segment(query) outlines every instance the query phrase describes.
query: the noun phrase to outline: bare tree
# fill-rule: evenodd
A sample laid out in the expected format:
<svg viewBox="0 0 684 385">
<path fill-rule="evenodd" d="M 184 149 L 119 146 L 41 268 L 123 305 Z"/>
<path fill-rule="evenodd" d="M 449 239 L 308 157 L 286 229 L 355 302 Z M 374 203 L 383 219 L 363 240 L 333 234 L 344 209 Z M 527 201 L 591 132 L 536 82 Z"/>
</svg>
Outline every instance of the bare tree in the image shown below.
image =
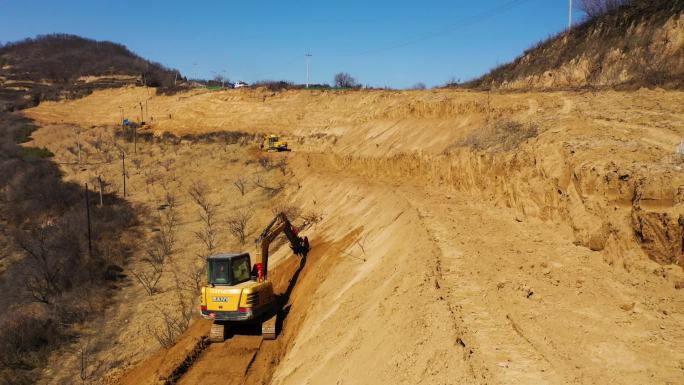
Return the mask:
<svg viewBox="0 0 684 385">
<path fill-rule="evenodd" d="M 189 188 L 189 193 L 194 202 L 197 204 L 200 210 L 200 219 L 202 223 L 202 228 L 198 231 L 195 232 L 196 237 L 206 246 L 207 252 L 211 254 L 216 247 L 217 235 L 218 233 L 216 227 L 215 218 L 217 206 L 209 201 L 207 196 L 208 188 L 203 183 L 195 183 Z"/>
<path fill-rule="evenodd" d="M 576 7 L 587 15 L 590 19 L 597 17 L 621 6 L 629 2 L 631 0 L 580 0 L 576 3 Z"/>
<path fill-rule="evenodd" d="M 419 82 L 415 84 L 411 87 L 411 89 L 416 90 L 424 90 L 426 89 L 426 85 L 422 82 Z"/>
<path fill-rule="evenodd" d="M 226 77 L 220 74 L 218 74 L 214 77 L 214 81 L 222 85 L 220 86 L 223 87 L 225 83 L 225 82 L 229 81 Z"/>
<path fill-rule="evenodd" d="M 349 74 L 345 72 L 339 72 L 334 77 L 334 86 L 342 88 L 353 88 L 358 86 L 356 79 Z"/>
<path fill-rule="evenodd" d="M 166 203 L 162 206 L 164 208 L 159 215 L 158 222 L 158 228 L 146 250 L 146 256 L 142 259 L 146 266 L 137 271 L 133 271 L 133 274 L 149 295 L 153 295 L 158 292 L 157 287 L 162 275 L 164 268 L 174 251 L 174 247 L 176 238 L 177 217 L 175 203 L 175 197 L 171 194 L 166 194 Z"/>
<path fill-rule="evenodd" d="M 31 268 L 25 281 L 26 288 L 34 300 L 48 304 L 52 303 L 52 298 L 61 294 L 63 290 L 60 277 L 60 272 L 63 272 L 67 263 L 61 259 L 62 255 L 71 254 L 74 250 L 62 249 L 55 241 L 60 235 L 56 226 L 44 223 L 32 229 L 27 233 L 17 232 L 15 238 L 20 248 L 24 251 L 28 258 Z"/>
<path fill-rule="evenodd" d="M 150 296 L 151 296 L 158 292 L 157 287 L 163 271 L 163 266 L 147 261 L 149 267 L 145 269 L 141 269 L 138 271 L 133 271 L 132 273 Z"/>
<path fill-rule="evenodd" d="M 274 165 L 270 158 L 266 156 L 260 156 L 257 161 L 258 163 L 264 170 L 269 171 L 274 167 Z"/>
<path fill-rule="evenodd" d="M 246 189 L 246 181 L 242 176 L 238 176 L 234 182 L 233 181 L 234 186 L 238 189 L 242 196 L 244 196 Z"/>
<path fill-rule="evenodd" d="M 228 217 L 226 221 L 228 228 L 229 232 L 237 238 L 242 246 L 245 242 L 247 225 L 251 217 L 252 213 L 243 209 L 242 211 L 237 211 Z"/>
<path fill-rule="evenodd" d="M 268 195 L 273 196 L 274 196 L 281 192 L 284 188 L 285 187 L 285 183 L 281 181 L 274 186 L 269 186 L 266 182 L 262 181 L 260 176 L 258 175 L 257 175 L 253 182 L 255 186 L 256 186 L 263 189 Z"/>
<path fill-rule="evenodd" d="M 178 302 L 175 307 L 179 311 L 175 315 L 166 309 L 156 308 L 156 318 L 160 320 L 160 324 L 153 326 L 153 324 L 148 324 L 147 329 L 148 334 L 154 337 L 163 348 L 168 348 L 174 345 L 176 340 L 188 327 L 193 314 L 194 308 L 191 301 L 186 298 L 183 293 L 178 291 Z"/>
</svg>

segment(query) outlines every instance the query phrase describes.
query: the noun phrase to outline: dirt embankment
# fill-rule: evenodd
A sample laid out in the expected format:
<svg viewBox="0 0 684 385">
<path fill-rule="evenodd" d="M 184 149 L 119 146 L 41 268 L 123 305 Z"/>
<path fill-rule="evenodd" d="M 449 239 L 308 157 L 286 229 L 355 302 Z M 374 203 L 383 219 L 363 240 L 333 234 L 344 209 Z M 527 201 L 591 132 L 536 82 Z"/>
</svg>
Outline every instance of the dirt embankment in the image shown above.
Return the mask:
<svg viewBox="0 0 684 385">
<path fill-rule="evenodd" d="M 399 178 L 419 178 L 434 184 L 445 184 L 546 220 L 560 221 L 571 227 L 577 243 L 598 250 L 609 247 L 618 258 L 639 258 L 632 249 L 637 245 L 654 261 L 684 265 L 682 250 L 682 193 L 681 158 L 674 155 L 676 148 L 684 136 L 684 120 L 681 111 L 684 94 L 677 92 L 641 91 L 637 92 L 498 94 L 452 91 L 398 92 L 282 92 L 254 91 L 209 93 L 199 92 L 170 97 L 155 97 L 140 89 L 127 91 L 105 91 L 69 104 L 46 103 L 30 111 L 30 116 L 45 120 L 82 119 L 89 124 L 102 124 L 117 120 L 118 106 L 147 100 L 154 132 L 184 134 L 218 131 L 281 132 L 300 149 L 312 152 L 324 151 L 336 154 L 339 167 L 353 167 L 364 173 L 386 174 Z M 93 105 L 101 106 L 102 113 L 93 114 Z"/>
<path fill-rule="evenodd" d="M 118 120 L 119 107 L 147 100 L 154 133 L 188 134 L 229 131 L 282 133 L 296 151 L 288 155 L 291 174 L 280 198 L 299 207 L 320 212 L 324 219 L 311 231 L 314 250 L 293 291 L 283 334 L 273 343 L 260 341 L 258 336 L 242 336 L 203 351 L 179 380 L 218 379 L 225 364 L 211 357 L 239 357 L 247 383 L 267 381 L 278 384 L 344 383 L 603 383 L 616 378 L 627 384 L 647 383 L 654 378 L 675 383 L 682 379 L 681 327 L 684 308 L 676 288 L 682 278 L 681 265 L 681 158 L 673 154 L 684 133 L 684 93 L 649 91 L 636 92 L 495 94 L 457 91 L 391 92 L 270 92 L 258 91 L 196 92 L 170 97 L 148 96 L 144 89 L 105 91 L 71 103 L 45 103 L 27 113 L 44 122 L 74 121 L 86 125 L 104 125 Z M 181 155 L 195 145 L 180 143 Z M 211 165 L 221 166 L 219 152 Z M 227 192 L 215 192 L 229 203 Z"/>
</svg>

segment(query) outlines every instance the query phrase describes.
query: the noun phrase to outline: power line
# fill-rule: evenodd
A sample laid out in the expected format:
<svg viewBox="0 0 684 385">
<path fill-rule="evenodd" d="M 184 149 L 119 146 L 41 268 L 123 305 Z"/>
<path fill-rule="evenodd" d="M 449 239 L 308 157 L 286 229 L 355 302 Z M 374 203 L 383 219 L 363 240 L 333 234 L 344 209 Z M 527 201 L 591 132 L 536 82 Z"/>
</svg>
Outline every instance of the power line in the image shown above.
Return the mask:
<svg viewBox="0 0 684 385">
<path fill-rule="evenodd" d="M 446 25 L 435 31 L 422 34 L 409 39 L 392 44 L 387 46 L 344 55 L 341 57 L 360 56 L 374 54 L 404 47 L 422 42 L 433 38 L 452 33 L 465 27 L 471 26 L 510 10 L 530 0 L 510 0 L 502 4 L 463 18 L 455 22 Z M 270 77 L 281 73 L 286 69 L 284 68 L 296 61 L 301 60 L 299 55 L 284 63 L 276 66 L 276 70 L 270 73 Z M 307 63 L 307 86 L 309 83 L 309 58 L 311 55 L 306 53 Z M 258 73 L 252 75 L 258 78 L 263 75 L 262 70 Z"/>
<path fill-rule="evenodd" d="M 384 47 L 372 49 L 349 55 L 347 56 L 359 56 L 378 53 L 403 47 L 414 44 L 436 37 L 451 33 L 464 27 L 473 25 L 509 10 L 520 4 L 521 4 L 530 0 L 512 0 L 500 5 L 462 19 L 456 22 L 447 25 L 436 31 L 423 34 L 413 38 Z"/>
</svg>

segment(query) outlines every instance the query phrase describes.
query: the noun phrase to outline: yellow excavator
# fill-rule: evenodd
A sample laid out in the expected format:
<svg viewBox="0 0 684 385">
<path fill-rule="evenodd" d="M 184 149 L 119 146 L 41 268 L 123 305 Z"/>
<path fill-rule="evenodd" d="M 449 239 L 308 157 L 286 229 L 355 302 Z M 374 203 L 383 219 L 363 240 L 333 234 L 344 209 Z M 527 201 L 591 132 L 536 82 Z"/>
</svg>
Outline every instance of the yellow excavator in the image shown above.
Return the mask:
<svg viewBox="0 0 684 385">
<path fill-rule="evenodd" d="M 281 141 L 278 136 L 274 134 L 264 135 L 263 140 L 260 146 L 262 150 L 271 152 L 290 151 L 287 141 Z"/>
<path fill-rule="evenodd" d="M 207 268 L 208 284 L 201 289 L 200 312 L 202 317 L 213 321 L 209 338 L 210 342 L 224 342 L 226 327 L 232 324 L 260 323 L 263 338 L 269 340 L 276 339 L 276 326 L 278 306 L 272 283 L 268 279 L 269 244 L 281 233 L 285 234 L 294 253 L 305 258 L 309 250 L 309 242 L 307 237 L 302 238 L 298 234 L 298 229 L 292 225 L 285 214 L 281 212 L 267 225 L 256 241 L 257 251 L 256 263 L 252 265 L 249 253 L 224 253 L 207 257 Z"/>
</svg>

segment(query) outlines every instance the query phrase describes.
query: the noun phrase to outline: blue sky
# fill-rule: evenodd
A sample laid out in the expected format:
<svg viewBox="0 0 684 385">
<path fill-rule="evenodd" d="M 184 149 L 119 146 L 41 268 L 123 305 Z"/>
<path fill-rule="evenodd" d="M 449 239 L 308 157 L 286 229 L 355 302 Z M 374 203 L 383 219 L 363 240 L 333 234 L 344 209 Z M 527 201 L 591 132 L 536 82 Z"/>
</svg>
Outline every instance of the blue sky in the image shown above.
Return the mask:
<svg viewBox="0 0 684 385">
<path fill-rule="evenodd" d="M 305 52 L 311 52 L 311 83 L 331 83 L 335 72 L 348 71 L 363 84 L 401 88 L 422 82 L 430 86 L 439 85 L 452 78 L 466 80 L 514 58 L 532 44 L 567 27 L 568 0 L 485 0 L 471 1 L 403 0 L 289 1 L 281 0 L 221 1 L 35 0 L 0 0 L 0 41 L 5 42 L 53 32 L 72 33 L 91 38 L 122 43 L 141 56 L 180 70 L 185 76 L 209 78 L 222 71 L 231 80 L 283 79 L 303 83 L 306 77 Z"/>
</svg>

